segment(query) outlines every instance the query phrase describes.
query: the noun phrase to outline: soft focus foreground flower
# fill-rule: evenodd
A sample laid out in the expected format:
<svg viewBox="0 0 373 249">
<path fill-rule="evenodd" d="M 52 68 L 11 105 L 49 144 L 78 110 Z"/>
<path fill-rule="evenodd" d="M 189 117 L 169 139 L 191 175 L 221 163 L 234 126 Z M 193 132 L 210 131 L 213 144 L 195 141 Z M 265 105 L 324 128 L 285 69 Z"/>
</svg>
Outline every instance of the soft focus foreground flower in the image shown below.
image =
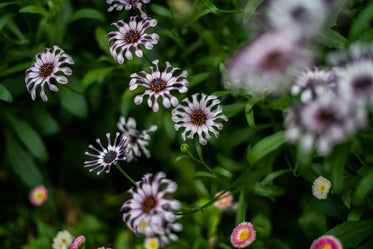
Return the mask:
<svg viewBox="0 0 373 249">
<path fill-rule="evenodd" d="M 126 139 L 122 137 L 118 143 L 118 136 L 119 138 L 121 133 L 117 132 L 113 144 L 111 144 L 110 137 L 110 133 L 107 133 L 106 136 L 108 140 L 108 145 L 106 149 L 101 143 L 100 139 L 96 139 L 96 141 L 100 146 L 99 150 L 92 145 L 87 146 L 91 149 L 97 152 L 99 154 L 92 154 L 88 152 L 85 152 L 85 155 L 91 156 L 97 158 L 97 159 L 89 161 L 84 161 L 85 167 L 94 167 L 88 171 L 91 172 L 99 168 L 103 168 L 96 173 L 99 175 L 106 169 L 106 173 L 109 173 L 112 165 L 116 164 L 120 160 L 125 160 L 126 144 L 125 146 Z"/>
<path fill-rule="evenodd" d="M 73 237 L 68 231 L 64 230 L 59 232 L 58 232 L 55 238 L 53 238 L 53 242 L 52 245 L 53 249 L 68 249 L 72 243 L 74 238 Z"/>
<path fill-rule="evenodd" d="M 150 151 L 146 147 L 149 143 L 150 137 L 148 133 L 156 131 L 158 127 L 156 125 L 152 125 L 149 129 L 140 131 L 136 129 L 136 121 L 130 116 L 127 121 L 124 117 L 121 116 L 117 125 L 118 129 L 122 132 L 122 137 L 127 138 L 126 143 L 127 147 L 127 151 L 125 153 L 126 158 L 127 162 L 133 161 L 134 156 L 139 157 L 141 156 L 141 150 L 147 158 L 150 158 Z"/>
<path fill-rule="evenodd" d="M 324 235 L 326 236 L 322 236 L 314 241 L 311 246 L 310 249 L 343 249 L 343 247 L 341 243 L 336 237 L 329 235 Z"/>
<path fill-rule="evenodd" d="M 331 91 L 329 91 L 317 97 L 318 98 L 313 101 L 304 105 L 291 107 L 286 113 L 285 119 L 286 135 L 289 142 L 299 142 L 303 151 L 308 152 L 315 149 L 322 155 L 327 155 L 331 150 L 333 146 L 346 140 L 347 136 L 354 132 L 359 128 L 366 126 L 366 114 L 354 108 L 347 103 L 337 94 Z"/>
<path fill-rule="evenodd" d="M 81 235 L 82 236 L 78 236 L 73 242 L 70 248 L 71 249 L 78 249 L 83 248 L 83 247 L 85 243 L 85 237 Z"/>
<path fill-rule="evenodd" d="M 334 66 L 339 67 L 343 67 L 352 63 L 356 62 L 369 61 L 373 61 L 373 48 L 372 44 L 368 44 L 359 42 L 355 42 L 350 45 L 347 49 L 343 49 L 328 53 L 327 58 L 328 63 Z"/>
<path fill-rule="evenodd" d="M 312 192 L 314 196 L 318 199 L 327 199 L 327 196 L 331 187 L 331 182 L 327 179 L 321 176 L 320 176 L 314 180 L 312 187 Z"/>
<path fill-rule="evenodd" d="M 233 199 L 233 198 L 230 192 L 228 191 L 222 195 L 218 198 L 220 199 L 215 202 L 214 201 L 214 205 L 220 209 L 226 209 L 230 207 L 231 207 Z M 223 192 L 219 192 L 215 195 L 218 196 Z"/>
<path fill-rule="evenodd" d="M 146 239 L 145 237 L 144 244 L 144 248 L 147 249 L 158 249 L 160 244 L 159 241 L 159 239 L 155 237 L 149 238 L 151 237 L 147 237 Z"/>
<path fill-rule="evenodd" d="M 199 141 L 202 145 L 206 145 L 211 138 L 210 132 L 212 132 L 217 138 L 219 134 L 219 130 L 223 130 L 223 124 L 214 122 L 216 121 L 214 120 L 221 119 L 228 122 L 228 118 L 222 114 L 222 107 L 219 105 L 220 101 L 217 97 L 213 95 L 209 95 L 201 94 L 202 98 L 198 101 L 198 93 L 192 95 L 192 102 L 190 102 L 188 98 L 181 100 L 187 104 L 187 107 L 180 104 L 174 109 L 172 111 L 172 120 L 176 123 L 174 126 L 177 131 L 180 128 L 185 128 L 181 135 L 184 140 L 193 138 L 195 133 L 197 133 L 199 137 Z"/>
<path fill-rule="evenodd" d="M 163 244 L 167 244 L 171 240 L 178 240 L 178 237 L 170 230 L 181 231 L 182 229 L 181 225 L 173 222 L 178 218 L 174 213 L 174 211 L 179 210 L 181 206 L 180 202 L 171 198 L 167 195 L 175 192 L 177 188 L 177 183 L 165 178 L 166 176 L 164 172 L 159 172 L 154 177 L 153 181 L 151 183 L 152 174 L 145 174 L 142 179 L 136 183 L 136 189 L 131 188 L 128 192 L 132 195 L 132 199 L 128 200 L 123 204 L 121 209 L 124 210 L 123 219 L 127 224 L 130 230 L 137 234 L 144 234 L 148 237 L 160 237 Z"/>
<path fill-rule="evenodd" d="M 312 58 L 307 50 L 299 45 L 297 38 L 293 33 L 285 32 L 270 31 L 265 33 L 253 41 L 247 46 L 237 53 L 231 60 L 227 68 L 227 75 L 225 76 L 231 84 L 228 88 L 243 90 L 247 91 L 249 94 L 260 95 L 271 93 L 275 95 L 283 91 L 287 91 L 289 78 L 299 69 L 304 68 L 311 63 Z"/>
<path fill-rule="evenodd" d="M 249 222 L 243 222 L 237 226 L 233 231 L 231 235 L 231 242 L 234 247 L 239 248 L 243 248 L 248 246 L 255 241 L 256 237 L 256 232 L 253 227 L 253 225 Z"/>
<path fill-rule="evenodd" d="M 305 103 L 309 102 L 315 98 L 317 94 L 321 94 L 326 91 L 331 90 L 336 91 L 336 85 L 337 83 L 336 76 L 333 70 L 320 70 L 316 68 L 312 70 L 307 69 L 296 74 L 294 83 L 291 88 L 291 94 L 297 96 L 299 93 L 301 102 Z"/>
<path fill-rule="evenodd" d="M 118 28 L 118 31 L 109 32 L 107 36 L 111 36 L 108 42 L 110 48 L 110 52 L 114 59 L 118 61 L 121 65 L 124 61 L 123 52 L 128 60 L 132 60 L 133 56 L 131 50 L 132 47 L 134 47 L 136 56 L 141 57 L 143 56 L 143 52 L 138 46 L 142 45 L 149 50 L 153 48 L 153 44 L 157 44 L 159 39 L 159 35 L 155 33 L 149 34 L 145 33 L 149 27 L 155 27 L 157 23 L 157 19 L 151 19 L 147 18 L 142 20 L 138 22 L 136 20 L 139 16 L 131 16 L 128 24 L 121 20 L 116 23 L 111 24 Z M 110 44 L 113 42 L 111 46 Z"/>
<path fill-rule="evenodd" d="M 346 65 L 345 67 L 336 69 L 337 76 L 339 77 L 339 92 L 349 104 L 354 105 L 358 107 L 364 107 L 366 106 L 373 107 L 373 61 L 367 60 L 356 62 Z"/>
<path fill-rule="evenodd" d="M 159 110 L 158 98 L 162 96 L 163 104 L 168 109 L 171 105 L 175 107 L 178 103 L 178 99 L 172 95 L 171 95 L 170 91 L 177 91 L 180 93 L 186 93 L 188 90 L 189 81 L 184 78 L 188 76 L 188 71 L 183 71 L 179 76 L 173 76 L 175 71 L 179 70 L 179 68 L 172 68 L 170 63 L 166 61 L 166 68 L 161 73 L 158 66 L 159 60 L 154 60 L 152 63 L 156 66 L 156 70 L 154 70 L 154 67 L 150 67 L 151 72 L 150 74 L 143 71 L 139 72 L 144 75 L 142 76 L 138 75 L 137 73 L 131 74 L 131 80 L 129 84 L 130 90 L 134 90 L 138 87 L 143 87 L 147 88 L 144 93 L 136 96 L 134 102 L 138 105 L 142 103 L 144 96 L 148 95 L 148 99 L 147 102 L 149 107 L 152 107 L 153 111 L 156 112 Z M 154 103 L 152 100 L 154 97 Z"/>
<path fill-rule="evenodd" d="M 36 98 L 36 89 L 39 85 L 41 86 L 40 97 L 44 100 L 42 101 L 47 101 L 48 99 L 45 93 L 45 84 L 47 84 L 50 90 L 57 92 L 58 90 L 57 86 L 51 82 L 51 78 L 54 78 L 58 83 L 63 84 L 67 84 L 68 82 L 67 78 L 60 73 L 67 75 L 72 75 L 72 70 L 68 67 L 61 67 L 64 63 L 75 64 L 71 56 L 67 54 L 60 48 L 54 44 L 52 52 L 50 48 L 46 48 L 47 51 L 36 55 L 36 62 L 34 62 L 31 68 L 27 69 L 25 73 L 26 75 L 25 79 L 28 92 L 30 93 L 33 100 L 37 99 Z"/>
<path fill-rule="evenodd" d="M 36 206 L 39 206 L 43 204 L 48 198 L 48 192 L 44 185 L 39 185 L 32 189 L 29 195 L 29 199 L 32 204 Z"/>
<path fill-rule="evenodd" d="M 124 6 L 125 10 L 130 10 L 132 7 L 135 8 L 139 9 L 141 11 L 142 4 L 144 3 L 148 3 L 151 1 L 149 0 L 106 0 L 106 3 L 111 4 L 112 4 L 108 9 L 109 12 L 113 11 L 114 9 L 118 11 L 121 11 L 123 8 Z"/>
<path fill-rule="evenodd" d="M 271 26 L 279 30 L 288 29 L 293 29 L 295 33 L 303 37 L 308 37 L 317 33 L 321 30 L 323 23 L 327 16 L 326 5 L 320 0 L 315 0 L 311 1 L 307 0 L 278 0 L 274 1 L 271 1 L 271 3 L 267 13 Z"/>
</svg>

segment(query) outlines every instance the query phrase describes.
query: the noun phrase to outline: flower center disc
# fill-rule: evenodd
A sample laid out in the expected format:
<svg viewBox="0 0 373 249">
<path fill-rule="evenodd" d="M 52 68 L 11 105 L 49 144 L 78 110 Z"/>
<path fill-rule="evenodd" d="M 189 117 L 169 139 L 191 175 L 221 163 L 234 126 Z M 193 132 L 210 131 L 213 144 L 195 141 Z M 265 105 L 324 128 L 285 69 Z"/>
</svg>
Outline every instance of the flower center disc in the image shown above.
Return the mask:
<svg viewBox="0 0 373 249">
<path fill-rule="evenodd" d="M 317 118 L 320 119 L 318 120 L 324 124 L 329 125 L 335 121 L 335 117 L 336 118 L 334 113 L 328 110 L 321 110 L 318 114 Z"/>
<path fill-rule="evenodd" d="M 306 8 L 305 7 L 300 5 L 301 6 L 297 6 L 290 11 L 290 15 L 296 20 L 303 20 L 308 19 L 308 15 L 307 11 L 308 12 Z"/>
<path fill-rule="evenodd" d="M 323 245 L 322 249 L 332 249 L 332 248 L 329 244 L 324 246 Z"/>
<path fill-rule="evenodd" d="M 266 55 L 261 64 L 262 67 L 268 70 L 275 71 L 283 71 L 286 66 L 285 64 L 284 66 L 285 61 L 285 57 L 283 53 L 280 51 L 272 51 Z"/>
<path fill-rule="evenodd" d="M 155 92 L 159 92 L 165 89 L 166 87 L 166 83 L 163 79 L 159 78 L 155 78 L 157 79 L 153 79 L 150 83 L 150 86 L 151 90 Z"/>
<path fill-rule="evenodd" d="M 193 112 L 191 117 L 192 121 L 192 123 L 199 126 L 205 123 L 206 121 L 206 116 L 202 111 L 198 110 L 198 111 Z"/>
<path fill-rule="evenodd" d="M 154 208 L 156 204 L 156 200 L 152 197 L 145 197 L 141 205 L 142 210 L 146 213 L 148 213 Z"/>
<path fill-rule="evenodd" d="M 239 235 L 239 240 L 242 241 L 247 240 L 249 237 L 249 231 L 247 230 L 243 230 Z"/>
<path fill-rule="evenodd" d="M 48 77 L 52 72 L 53 70 L 53 65 L 49 63 L 47 63 L 43 64 L 40 68 L 40 76 L 44 78 Z"/>
<path fill-rule="evenodd" d="M 363 75 L 359 77 L 358 77 L 353 81 L 353 85 L 356 89 L 364 91 L 367 88 L 372 85 L 373 82 L 372 77 L 371 77 L 368 75 Z"/>
<path fill-rule="evenodd" d="M 103 160 L 105 163 L 109 163 L 113 162 L 116 158 L 117 156 L 117 152 L 113 151 L 110 151 L 106 153 L 103 159 Z"/>
<path fill-rule="evenodd" d="M 134 43 L 139 40 L 140 36 L 139 32 L 136 30 L 129 30 L 125 35 L 124 37 L 127 43 Z"/>
</svg>

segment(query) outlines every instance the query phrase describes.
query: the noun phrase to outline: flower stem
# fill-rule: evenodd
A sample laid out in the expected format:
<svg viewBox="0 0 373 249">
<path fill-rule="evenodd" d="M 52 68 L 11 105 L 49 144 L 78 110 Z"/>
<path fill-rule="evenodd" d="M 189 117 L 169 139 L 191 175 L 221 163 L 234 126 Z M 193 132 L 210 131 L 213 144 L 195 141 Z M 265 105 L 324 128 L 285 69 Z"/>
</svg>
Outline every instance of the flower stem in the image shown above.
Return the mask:
<svg viewBox="0 0 373 249">
<path fill-rule="evenodd" d="M 204 161 L 200 160 L 193 155 L 189 150 L 188 152 L 187 152 L 191 159 L 199 163 L 200 164 L 201 164 L 208 170 L 213 174 L 215 173 Z"/>
<path fill-rule="evenodd" d="M 116 168 L 131 182 L 135 185 L 136 185 L 136 183 L 122 168 L 118 165 L 120 164 L 115 164 Z"/>
</svg>

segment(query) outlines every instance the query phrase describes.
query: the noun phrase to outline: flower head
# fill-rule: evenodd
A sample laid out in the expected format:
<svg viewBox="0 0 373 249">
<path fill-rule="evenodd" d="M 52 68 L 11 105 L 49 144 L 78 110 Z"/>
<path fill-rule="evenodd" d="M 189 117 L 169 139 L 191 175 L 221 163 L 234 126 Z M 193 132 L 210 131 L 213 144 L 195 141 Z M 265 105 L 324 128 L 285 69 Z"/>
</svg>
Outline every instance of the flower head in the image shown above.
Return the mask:
<svg viewBox="0 0 373 249">
<path fill-rule="evenodd" d="M 144 234 L 148 237 L 152 237 L 159 236 L 163 242 L 168 243 L 168 237 L 172 240 L 178 240 L 177 236 L 170 230 L 180 231 L 182 228 L 180 224 L 173 222 L 178 218 L 174 213 L 174 211 L 179 210 L 181 206 L 180 202 L 167 196 L 167 195 L 175 192 L 177 188 L 177 183 L 165 178 L 166 176 L 164 172 L 158 172 L 151 182 L 152 174 L 145 174 L 142 179 L 136 183 L 136 189 L 131 188 L 128 192 L 132 195 L 132 199 L 128 200 L 123 204 L 121 209 L 124 210 L 123 219 L 127 224 L 130 230 L 137 234 Z"/>
<path fill-rule="evenodd" d="M 48 192 L 44 185 L 39 185 L 32 189 L 29 195 L 29 199 L 32 204 L 36 206 L 39 206 L 43 204 L 48 198 Z"/>
<path fill-rule="evenodd" d="M 158 249 L 160 244 L 159 239 L 156 237 L 147 237 L 146 239 L 145 237 L 144 244 L 144 248 L 147 249 Z"/>
<path fill-rule="evenodd" d="M 39 85 L 41 86 L 40 97 L 45 101 L 49 100 L 48 99 L 45 93 L 45 84 L 47 84 L 50 90 L 57 92 L 58 90 L 57 86 L 50 81 L 53 77 L 58 83 L 63 84 L 67 84 L 68 82 L 67 78 L 61 74 L 72 75 L 72 70 L 68 67 L 61 67 L 64 63 L 74 64 L 74 62 L 70 55 L 66 54 L 62 49 L 55 45 L 54 44 L 52 52 L 50 48 L 46 48 L 47 51 L 36 55 L 36 62 L 34 62 L 31 68 L 27 69 L 25 73 L 26 75 L 25 79 L 28 92 L 30 93 L 33 100 L 37 99 L 36 98 L 36 89 Z"/>
<path fill-rule="evenodd" d="M 55 238 L 53 238 L 53 242 L 52 245 L 53 249 L 68 249 L 72 243 L 74 238 L 73 237 L 68 231 L 64 230 L 58 232 Z"/>
<path fill-rule="evenodd" d="M 293 106 L 286 112 L 285 121 L 286 131 L 286 135 L 289 142 L 299 142 L 303 151 L 308 152 L 315 149 L 322 155 L 327 155 L 331 150 L 333 146 L 346 140 L 347 136 L 366 124 L 366 114 L 354 108 L 337 94 L 331 91 L 328 91 L 323 94 L 318 96 L 315 100 L 300 106 Z"/>
<path fill-rule="evenodd" d="M 177 91 L 180 93 L 186 93 L 188 90 L 189 81 L 184 78 L 188 75 L 188 71 L 183 71 L 180 75 L 176 76 L 173 75 L 175 71 L 179 70 L 179 68 L 172 68 L 170 63 L 166 61 L 166 67 L 163 72 L 160 72 L 158 65 L 159 60 L 154 60 L 152 63 L 156 66 L 156 70 L 154 70 L 154 67 L 150 67 L 151 72 L 150 74 L 143 71 L 139 72 L 144 75 L 142 76 L 138 75 L 137 73 L 131 74 L 132 79 L 129 84 L 130 86 L 129 90 L 133 90 L 138 87 L 142 87 L 147 88 L 144 93 L 140 94 L 135 97 L 134 101 L 137 105 L 141 104 L 145 95 L 148 95 L 148 100 L 147 102 L 149 107 L 152 107 L 153 111 L 156 112 L 159 110 L 158 98 L 162 97 L 163 106 L 167 107 L 168 109 L 171 105 L 175 107 L 178 103 L 178 99 L 172 95 L 171 95 L 170 91 Z M 154 103 L 152 100 L 154 97 Z"/>
<path fill-rule="evenodd" d="M 247 91 L 251 94 L 260 95 L 268 93 L 276 94 L 282 91 L 287 90 L 288 86 L 288 78 L 293 75 L 298 69 L 303 68 L 310 64 L 312 58 L 307 51 L 299 43 L 293 33 L 274 31 L 270 31 L 262 35 L 253 41 L 236 54 L 231 60 L 227 68 L 227 79 L 231 84 L 230 88 L 242 89 Z"/>
<path fill-rule="evenodd" d="M 327 14 L 326 9 L 326 5 L 320 0 L 309 1 L 307 0 L 279 0 L 275 1 L 272 1 L 267 13 L 271 25 L 275 28 L 279 30 L 288 29 L 292 29 L 297 33 L 302 36 L 307 37 L 320 31 L 323 23 L 326 18 Z"/>
<path fill-rule="evenodd" d="M 292 95 L 296 95 L 300 94 L 300 99 L 302 103 L 310 102 L 316 95 L 328 90 L 336 91 L 336 76 L 333 70 L 320 70 L 316 68 L 312 70 L 307 69 L 298 73 L 295 78 L 295 82 L 291 88 Z"/>
<path fill-rule="evenodd" d="M 311 249 L 343 249 L 341 242 L 335 237 L 331 235 L 324 235 L 315 240 L 312 244 L 310 248 Z"/>
<path fill-rule="evenodd" d="M 120 160 L 124 160 L 127 158 L 124 156 L 126 149 L 126 144 L 125 146 L 126 139 L 124 138 L 120 139 L 119 143 L 117 145 L 118 137 L 120 137 L 120 133 L 117 131 L 115 139 L 113 144 L 111 144 L 110 137 L 110 133 L 107 133 L 106 136 L 108 140 L 108 145 L 106 149 L 101 143 L 100 139 L 96 139 L 96 141 L 100 146 L 99 150 L 92 145 L 87 146 L 91 149 L 97 152 L 99 154 L 92 154 L 88 152 L 85 152 L 86 155 L 98 158 L 90 161 L 85 161 L 85 167 L 94 167 L 89 170 L 91 172 L 99 168 L 102 168 L 97 173 L 97 175 L 101 174 L 102 172 L 106 170 L 106 173 L 109 173 L 112 165 L 116 164 Z"/>
<path fill-rule="evenodd" d="M 231 207 L 233 199 L 233 198 L 230 192 L 228 191 L 222 195 L 221 196 L 222 192 L 219 192 L 215 195 L 217 196 L 221 195 L 219 199 L 215 202 L 214 203 L 215 206 L 223 210 L 228 208 Z"/>
<path fill-rule="evenodd" d="M 318 199 L 327 199 L 327 196 L 331 187 L 331 182 L 327 179 L 321 176 L 320 176 L 314 180 L 312 187 L 312 192 L 314 196 Z"/>
<path fill-rule="evenodd" d="M 343 98 L 352 105 L 356 105 L 357 107 L 361 107 L 368 106 L 373 107 L 373 61 L 369 60 L 363 60 L 365 61 L 354 62 L 343 67 L 336 69 L 337 74 L 339 78 L 339 91 Z"/>
<path fill-rule="evenodd" d="M 213 95 L 209 95 L 201 94 L 202 97 L 198 101 L 198 93 L 192 95 L 192 102 L 190 102 L 188 98 L 181 100 L 187 104 L 187 106 L 179 104 L 176 108 L 172 110 L 172 120 L 176 123 L 174 126 L 177 131 L 180 128 L 185 128 L 181 135 L 184 140 L 193 138 L 195 133 L 197 133 L 199 137 L 199 141 L 202 145 L 206 145 L 211 138 L 210 132 L 212 132 L 217 138 L 219 134 L 219 130 L 223 130 L 223 124 L 214 122 L 216 121 L 214 120 L 221 119 L 228 122 L 228 118 L 222 114 L 222 107 L 219 105 L 220 101 L 217 97 Z"/>
<path fill-rule="evenodd" d="M 133 8 L 137 8 L 142 13 L 143 13 L 141 9 L 143 3 L 148 3 L 151 1 L 149 0 L 106 0 L 106 3 L 111 4 L 112 4 L 108 9 L 109 12 L 113 11 L 114 9 L 118 11 L 121 11 L 124 7 L 126 11 L 130 10 L 133 6 Z"/>
<path fill-rule="evenodd" d="M 118 129 L 122 132 L 122 137 L 127 139 L 126 143 L 127 147 L 127 152 L 125 153 L 127 162 L 133 161 L 134 156 L 139 157 L 141 156 L 141 150 L 147 158 L 150 158 L 150 151 L 146 147 L 149 143 L 150 137 L 148 133 L 156 131 L 158 127 L 156 125 L 152 125 L 149 129 L 140 131 L 136 129 L 136 121 L 130 116 L 127 121 L 124 117 L 121 116 L 117 125 Z"/>
<path fill-rule="evenodd" d="M 84 236 L 80 235 L 82 236 L 78 236 L 73 242 L 70 248 L 71 249 L 78 249 L 82 248 L 83 244 L 84 246 L 85 240 L 86 240 Z"/>
<path fill-rule="evenodd" d="M 133 56 L 131 50 L 132 47 L 135 48 L 135 52 L 136 56 L 141 57 L 143 56 L 143 51 L 139 47 L 140 45 L 144 46 L 148 50 L 152 49 L 154 44 L 157 44 L 159 39 L 159 35 L 155 33 L 149 34 L 145 33 L 149 27 L 155 27 L 157 23 L 157 19 L 152 19 L 146 18 L 138 22 L 136 20 L 139 16 L 131 16 L 128 24 L 121 20 L 116 23 L 112 24 L 119 30 L 110 32 L 109 32 L 107 36 L 111 36 L 109 39 L 110 52 L 114 59 L 118 61 L 121 65 L 124 61 L 123 52 L 128 60 L 132 60 Z"/>
<path fill-rule="evenodd" d="M 343 67 L 352 63 L 357 62 L 367 61 L 372 61 L 373 59 L 373 48 L 372 44 L 367 44 L 359 42 L 355 42 L 350 45 L 347 49 L 343 49 L 328 53 L 327 61 L 334 66 L 339 67 Z"/>
<path fill-rule="evenodd" d="M 256 237 L 256 232 L 253 227 L 253 225 L 249 222 L 243 222 L 237 226 L 233 231 L 231 235 L 231 242 L 234 247 L 239 248 L 243 248 L 248 246 L 255 241 Z"/>
</svg>

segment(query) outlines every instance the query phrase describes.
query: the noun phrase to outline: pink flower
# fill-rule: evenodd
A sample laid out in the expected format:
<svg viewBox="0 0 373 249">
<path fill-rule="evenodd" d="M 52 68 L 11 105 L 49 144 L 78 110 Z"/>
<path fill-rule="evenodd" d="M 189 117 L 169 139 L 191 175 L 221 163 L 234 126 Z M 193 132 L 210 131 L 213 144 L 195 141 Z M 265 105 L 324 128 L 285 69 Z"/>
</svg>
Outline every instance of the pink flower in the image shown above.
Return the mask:
<svg viewBox="0 0 373 249">
<path fill-rule="evenodd" d="M 343 249 L 341 242 L 335 237 L 330 235 L 326 235 L 320 237 L 313 242 L 310 248 L 311 249 Z"/>
<path fill-rule="evenodd" d="M 30 201 L 33 205 L 38 206 L 42 205 L 48 198 L 48 192 L 46 188 L 42 185 L 39 185 L 32 189 L 29 195 L 29 197 Z"/>
<path fill-rule="evenodd" d="M 249 222 L 243 222 L 237 226 L 233 231 L 231 237 L 231 242 L 234 247 L 239 248 L 243 248 L 248 246 L 253 242 L 255 241 L 256 237 L 256 232 L 253 227 L 253 225 Z"/>
<path fill-rule="evenodd" d="M 229 191 L 227 191 L 227 192 L 220 196 L 218 200 L 213 204 L 220 209 L 225 209 L 231 206 L 232 204 L 233 197 L 231 195 Z M 218 196 L 223 192 L 220 192 L 215 195 Z"/>
<path fill-rule="evenodd" d="M 71 249 L 77 249 L 82 248 L 83 244 L 84 246 L 85 241 L 85 237 L 81 235 L 82 236 L 78 236 L 73 242 L 70 248 Z"/>
</svg>

